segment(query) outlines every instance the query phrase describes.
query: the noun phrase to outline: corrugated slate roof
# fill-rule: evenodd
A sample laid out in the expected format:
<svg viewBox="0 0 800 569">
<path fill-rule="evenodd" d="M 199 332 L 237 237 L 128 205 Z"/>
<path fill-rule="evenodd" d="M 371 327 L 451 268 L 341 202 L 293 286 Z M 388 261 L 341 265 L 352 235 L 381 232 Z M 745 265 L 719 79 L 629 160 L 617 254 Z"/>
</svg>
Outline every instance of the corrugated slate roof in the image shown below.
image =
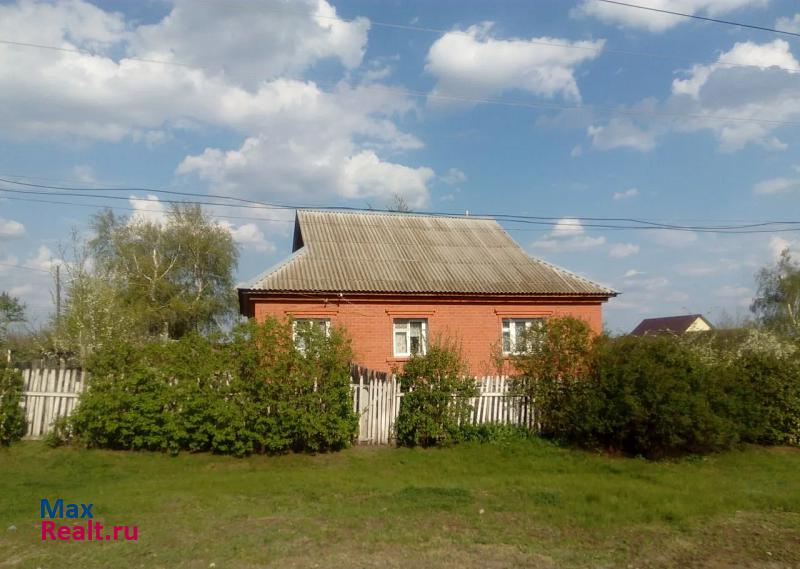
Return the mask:
<svg viewBox="0 0 800 569">
<path fill-rule="evenodd" d="M 336 291 L 380 293 L 392 292 L 421 293 L 596 295 L 613 296 L 615 291 L 530 256 L 493 220 L 476 218 L 376 213 L 356 213 L 298 210 L 295 224 L 295 250 L 293 255 L 239 288 L 245 291 Z"/>
<path fill-rule="evenodd" d="M 670 333 L 683 333 L 699 318 L 703 319 L 707 324 L 708 322 L 701 314 L 694 314 L 690 315 L 685 315 L 666 317 L 644 319 L 630 334 L 640 336 L 649 334 Z"/>
</svg>

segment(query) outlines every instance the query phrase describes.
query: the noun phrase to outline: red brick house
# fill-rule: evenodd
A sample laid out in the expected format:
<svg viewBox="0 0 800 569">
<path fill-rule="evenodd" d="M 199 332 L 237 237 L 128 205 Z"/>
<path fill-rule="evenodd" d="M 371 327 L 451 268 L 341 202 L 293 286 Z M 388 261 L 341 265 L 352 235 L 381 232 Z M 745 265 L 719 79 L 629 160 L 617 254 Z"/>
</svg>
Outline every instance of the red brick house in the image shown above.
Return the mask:
<svg viewBox="0 0 800 569">
<path fill-rule="evenodd" d="M 492 346 L 502 345 L 503 352 L 509 355 L 520 332 L 546 318 L 559 315 L 571 315 L 585 320 L 598 334 L 602 329 L 602 304 L 617 292 L 530 256 L 492 219 L 404 214 L 326 212 L 298 210 L 294 230 L 293 255 L 238 288 L 241 314 L 261 320 L 270 314 L 280 318 L 288 316 L 308 325 L 345 327 L 352 341 L 357 363 L 376 370 L 389 370 L 402 364 L 413 353 L 425 351 L 430 338 L 445 336 L 460 340 L 474 374 L 493 372 Z"/>
</svg>

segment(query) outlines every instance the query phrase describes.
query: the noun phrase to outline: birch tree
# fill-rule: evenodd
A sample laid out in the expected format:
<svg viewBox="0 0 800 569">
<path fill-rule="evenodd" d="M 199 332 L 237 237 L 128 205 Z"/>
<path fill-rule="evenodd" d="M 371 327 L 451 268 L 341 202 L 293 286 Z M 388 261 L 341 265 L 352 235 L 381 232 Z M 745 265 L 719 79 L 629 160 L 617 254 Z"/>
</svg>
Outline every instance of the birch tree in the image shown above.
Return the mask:
<svg viewBox="0 0 800 569">
<path fill-rule="evenodd" d="M 785 248 L 775 266 L 762 268 L 757 275 L 758 289 L 751 308 L 756 317 L 763 325 L 780 333 L 795 337 L 800 337 L 800 265 L 792 259 L 789 250 Z"/>
</svg>

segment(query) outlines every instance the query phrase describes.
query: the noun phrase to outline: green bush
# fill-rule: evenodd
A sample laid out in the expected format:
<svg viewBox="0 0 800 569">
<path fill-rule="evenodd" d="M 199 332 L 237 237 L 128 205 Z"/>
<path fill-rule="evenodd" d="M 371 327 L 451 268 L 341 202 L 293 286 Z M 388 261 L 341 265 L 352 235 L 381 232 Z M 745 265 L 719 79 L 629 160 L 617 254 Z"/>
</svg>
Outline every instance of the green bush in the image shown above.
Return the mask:
<svg viewBox="0 0 800 569">
<path fill-rule="evenodd" d="M 596 362 L 595 337 L 585 321 L 571 317 L 550 318 L 538 328 L 531 328 L 520 343 L 524 348 L 511 359 L 518 374 L 512 385 L 514 392 L 535 403 L 536 421 L 542 435 L 552 437 L 569 425 L 580 424 L 584 420 L 579 416 L 573 416 L 576 401 L 567 402 L 564 398 L 573 398 L 587 396 L 584 389 L 584 381 L 594 373 Z"/>
<path fill-rule="evenodd" d="M 472 408 L 469 399 L 478 395 L 475 379 L 470 376 L 459 348 L 452 342 L 443 342 L 429 346 L 426 355 L 413 356 L 405 365 L 399 379 L 404 393 L 395 427 L 396 444 L 407 446 L 427 446 L 451 444 L 461 439 L 461 426 L 468 424 Z"/>
<path fill-rule="evenodd" d="M 291 323 L 269 319 L 263 324 L 247 323 L 236 328 L 226 343 L 192 334 L 176 341 L 146 345 L 143 349 L 123 343 L 98 353 L 90 362 L 91 382 L 69 422 L 75 438 L 90 447 L 170 451 L 210 451 L 241 456 L 255 452 L 312 451 L 334 450 L 349 445 L 358 425 L 350 397 L 349 363 L 351 354 L 348 342 L 341 332 L 334 330 L 329 337 L 315 330 L 302 331 L 304 350 L 298 350 L 294 344 Z"/>
<path fill-rule="evenodd" d="M 727 448 L 739 440 L 737 424 L 730 416 L 731 398 L 724 390 L 723 382 L 715 379 L 710 368 L 690 350 L 670 337 L 628 337 L 612 340 L 605 339 L 595 344 L 593 365 L 587 368 L 585 377 L 566 376 L 556 381 L 543 380 L 548 390 L 547 396 L 537 398 L 535 405 L 536 417 L 546 417 L 543 434 L 569 444 L 655 458 L 690 453 L 701 453 Z"/>
<path fill-rule="evenodd" d="M 629 454 L 657 457 L 680 454 L 708 452 L 727 448 L 738 441 L 738 427 L 727 412 L 730 402 L 721 382 L 714 377 L 711 369 L 690 351 L 670 337 L 641 338 L 626 337 L 613 341 L 601 343 L 598 353 L 598 365 L 595 382 L 588 384 L 588 392 L 597 399 L 587 409 L 595 426 L 593 435 L 600 444 Z"/>
<path fill-rule="evenodd" d="M 745 352 L 732 362 L 720 367 L 719 371 L 732 398 L 730 413 L 741 429 L 741 439 L 746 442 L 761 444 L 800 444 L 800 356 L 780 357 L 772 353 L 756 352 Z"/>
<path fill-rule="evenodd" d="M 4 363 L 0 363 L 0 446 L 6 446 L 22 438 L 25 433 L 26 424 L 24 411 L 20 405 L 24 386 L 21 372 L 5 365 Z"/>
</svg>

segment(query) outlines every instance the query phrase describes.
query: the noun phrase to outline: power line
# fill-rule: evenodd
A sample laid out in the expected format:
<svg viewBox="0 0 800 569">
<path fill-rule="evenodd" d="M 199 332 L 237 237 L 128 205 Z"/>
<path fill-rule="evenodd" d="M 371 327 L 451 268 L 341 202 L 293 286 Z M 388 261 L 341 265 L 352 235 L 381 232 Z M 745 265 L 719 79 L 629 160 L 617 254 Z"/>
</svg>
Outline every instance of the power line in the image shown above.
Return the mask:
<svg viewBox="0 0 800 569">
<path fill-rule="evenodd" d="M 29 183 L 4 178 L 0 178 L 0 182 L 5 182 L 28 187 L 43 188 L 56 190 L 75 191 L 110 191 L 133 192 L 160 193 L 172 195 L 180 195 L 197 197 L 225 199 L 242 203 L 262 206 L 265 208 L 279 209 L 283 207 L 263 202 L 219 194 L 206 194 L 193 192 L 137 187 L 71 187 Z M 113 199 L 120 199 L 116 197 Z"/>
<path fill-rule="evenodd" d="M 74 53 L 96 57 L 107 57 L 91 50 L 74 47 L 70 48 L 27 42 L 22 42 L 3 39 L 0 39 L 0 44 L 4 44 L 19 47 L 34 48 L 69 53 Z M 189 68 L 198 68 L 202 69 L 202 67 L 192 64 L 185 63 L 167 60 L 161 60 L 126 56 L 121 59 L 141 62 L 184 67 Z"/>
<path fill-rule="evenodd" d="M 692 59 L 665 54 L 620 49 L 604 47 L 597 47 L 572 43 L 554 42 L 537 39 L 524 39 L 525 43 L 542 46 L 562 48 L 630 56 L 637 56 L 693 63 L 697 63 Z M 371 26 L 402 30 L 428 33 L 461 35 L 473 38 L 471 33 L 461 30 L 410 25 L 381 21 L 369 20 Z M 763 69 L 763 66 L 741 63 L 722 61 L 716 61 L 715 65 L 734 67 Z M 350 23 L 356 23 L 357 19 L 352 19 L 329 16 L 315 15 L 314 18 L 321 19 L 339 21 Z M 780 69 L 792 72 L 800 72 L 800 68 L 776 66 Z"/>
<path fill-rule="evenodd" d="M 800 37 L 800 33 L 796 33 L 788 31 L 756 25 L 737 22 L 702 16 L 646 6 L 628 3 L 615 0 L 593 0 L 595 1 L 625 7 L 644 10 L 671 15 L 711 22 L 764 31 L 792 36 L 796 37 Z"/>
<path fill-rule="evenodd" d="M 578 221 L 573 224 L 565 224 L 564 217 L 530 216 L 507 214 L 476 214 L 468 217 L 475 219 L 494 220 L 528 225 L 545 226 L 551 228 L 569 226 L 589 228 L 620 230 L 665 230 L 704 233 L 733 234 L 772 233 L 800 231 L 800 221 L 772 221 L 753 224 L 733 226 L 692 226 L 669 224 L 631 218 L 570 217 L 566 219 Z M 390 213 L 390 210 L 377 210 L 348 206 L 316 206 L 283 205 L 270 207 L 279 207 L 289 209 L 309 209 L 358 212 Z M 263 209 L 256 205 L 240 205 L 214 202 L 179 200 L 160 200 L 161 203 L 206 205 L 247 209 Z M 48 195 L 49 196 L 65 194 L 34 190 L 18 190 L 0 187 L 0 191 L 21 194 Z M 79 193 L 71 193 L 66 195 L 81 197 L 99 197 L 104 199 L 125 200 L 130 198 L 118 196 L 101 196 Z M 427 212 L 415 214 L 425 216 L 445 216 L 463 218 L 467 216 L 446 212 Z M 775 229 L 757 229 L 755 228 L 791 225 L 792 227 L 782 227 Z M 267 221 L 257 217 L 254 221 Z M 623 222 L 636 225 L 619 225 Z"/>
<path fill-rule="evenodd" d="M 99 191 L 110 190 L 129 192 L 162 193 L 183 196 L 226 199 L 243 203 L 247 205 L 237 205 L 224 203 L 176 200 L 159 200 L 165 203 L 184 203 L 253 209 L 280 209 L 289 210 L 306 209 L 329 210 L 392 212 L 391 210 L 346 206 L 329 206 L 306 204 L 291 204 L 259 201 L 218 194 L 210 194 L 143 187 L 116 187 L 106 188 L 100 187 L 92 188 L 29 183 L 7 179 L 8 174 L 0 174 L 0 181 L 17 185 L 68 192 L 68 194 L 48 192 L 29 192 L 4 188 L 0 190 L 17 193 L 29 193 L 49 195 L 71 195 L 81 197 L 98 197 L 119 200 L 129 200 L 130 198 L 115 196 L 98 196 L 91 194 L 73 193 L 91 190 Z M 571 220 L 598 222 L 622 222 L 649 225 L 667 229 L 737 229 L 752 228 L 773 225 L 800 225 L 800 221 L 771 221 L 723 226 L 698 226 L 671 224 L 656 221 L 625 217 L 549 216 L 538 216 L 498 213 L 479 213 L 472 216 L 474 218 L 497 218 L 510 221 L 521 220 L 531 220 L 563 222 L 565 217 Z M 450 212 L 432 211 L 434 212 L 421 212 L 416 215 L 435 215 L 455 217 L 464 217 L 464 215 Z M 31 176 L 15 176 L 32 178 Z"/>
<path fill-rule="evenodd" d="M 572 105 L 518 101 L 510 101 L 501 99 L 473 97 L 458 95 L 451 95 L 371 84 L 369 87 L 405 95 L 412 97 L 479 104 L 540 110 L 585 111 L 596 111 L 629 116 L 651 116 L 665 118 L 685 118 L 697 120 L 711 120 L 727 122 L 736 122 L 766 124 L 778 126 L 800 126 L 800 122 L 764 118 L 695 113 L 680 113 L 637 110 L 595 105 Z M 13 42 L 0 39 L 0 43 L 86 54 L 96 56 L 100 55 L 89 50 L 79 49 L 70 49 L 31 43 Z M 129 58 L 138 61 L 168 65 L 178 65 L 184 67 L 205 70 L 209 67 L 169 61 L 134 58 Z M 337 87 L 340 83 L 318 80 L 313 82 L 316 86 L 325 85 Z M 324 92 L 333 92 L 320 89 Z"/>
<path fill-rule="evenodd" d="M 40 269 L 26 266 L 22 265 L 7 263 L 0 262 L 0 266 L 10 267 L 27 270 L 47 273 L 50 274 L 49 270 Z"/>
</svg>

